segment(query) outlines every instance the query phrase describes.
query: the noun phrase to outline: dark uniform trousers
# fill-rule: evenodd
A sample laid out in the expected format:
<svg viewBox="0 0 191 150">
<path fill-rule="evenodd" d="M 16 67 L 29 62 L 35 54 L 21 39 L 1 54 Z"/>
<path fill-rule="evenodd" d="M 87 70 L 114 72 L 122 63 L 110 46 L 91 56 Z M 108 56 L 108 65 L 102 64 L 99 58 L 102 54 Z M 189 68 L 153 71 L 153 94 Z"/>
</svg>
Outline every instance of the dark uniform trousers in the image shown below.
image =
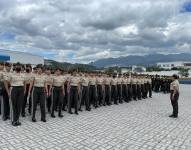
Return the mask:
<svg viewBox="0 0 191 150">
<path fill-rule="evenodd" d="M 132 84 L 132 96 L 134 100 L 137 100 L 137 88 L 136 84 Z"/>
<path fill-rule="evenodd" d="M 69 113 L 73 111 L 71 110 L 72 108 L 72 104 L 74 104 L 75 112 L 76 114 L 78 111 L 78 87 L 76 86 L 71 86 L 70 91 L 70 100 L 67 102 L 69 103 L 68 106 L 68 111 Z"/>
<path fill-rule="evenodd" d="M 110 105 L 111 105 L 111 96 L 110 85 L 105 85 L 105 104 Z"/>
<path fill-rule="evenodd" d="M 144 97 L 147 98 L 148 94 L 148 83 L 144 83 Z"/>
<path fill-rule="evenodd" d="M 45 120 L 46 119 L 45 108 L 46 108 L 45 103 L 45 92 L 44 87 L 34 87 L 33 91 L 32 106 L 32 110 L 33 110 L 32 114 L 32 118 L 35 118 L 36 110 L 38 102 L 40 103 L 41 117 L 42 120 Z"/>
<path fill-rule="evenodd" d="M 52 93 L 51 91 L 51 95 L 47 96 L 46 99 L 46 106 L 48 110 L 49 113 L 51 111 L 52 99 Z M 50 91 L 50 85 L 48 85 L 48 91 Z"/>
<path fill-rule="evenodd" d="M 3 82 L 0 82 L 0 116 L 1 114 L 3 110 L 2 111 L 3 107 L 3 94 L 2 96 L 3 92 L 4 84 Z"/>
<path fill-rule="evenodd" d="M 58 87 L 54 86 L 53 88 L 52 103 L 51 114 L 54 115 L 54 113 L 56 105 L 57 103 L 58 109 L 58 115 L 61 115 L 61 113 L 63 105 L 63 101 L 64 97 L 63 99 L 64 95 L 63 92 L 62 87 Z"/>
<path fill-rule="evenodd" d="M 141 85 L 139 84 L 137 84 L 137 96 L 140 101 L 142 99 L 141 94 Z"/>
<path fill-rule="evenodd" d="M 26 90 L 24 96 L 24 98 L 22 106 L 22 115 L 25 115 L 25 110 L 27 102 L 28 94 L 29 89 L 30 85 L 31 84 L 27 84 L 26 86 Z M 31 105 L 32 107 L 31 97 L 29 97 L 29 103 L 28 112 L 31 113 Z"/>
<path fill-rule="evenodd" d="M 95 85 L 90 85 L 89 90 L 89 96 L 90 104 L 91 104 L 95 107 L 97 107 L 97 102 L 96 93 L 96 89 Z"/>
<path fill-rule="evenodd" d="M 127 100 L 130 101 L 132 100 L 132 85 L 131 84 L 127 84 Z"/>
<path fill-rule="evenodd" d="M 122 104 L 122 91 L 121 84 L 118 84 L 117 87 L 117 98 L 120 104 L 121 102 Z"/>
<path fill-rule="evenodd" d="M 97 85 L 97 97 L 99 105 L 102 105 L 103 97 L 103 91 L 102 93 L 103 89 L 102 91 L 102 85 Z"/>
<path fill-rule="evenodd" d="M 85 103 L 86 110 L 89 110 L 90 109 L 89 96 L 89 90 L 88 86 L 82 86 L 82 97 L 81 98 L 84 105 Z M 80 108 L 81 110 L 81 106 L 80 104 Z"/>
<path fill-rule="evenodd" d="M 177 93 L 174 95 L 174 99 L 173 97 L 172 99 L 173 91 L 172 89 L 170 96 L 171 102 L 173 109 L 173 116 L 178 116 L 178 105 L 179 93 Z"/>
<path fill-rule="evenodd" d="M 68 103 L 69 95 L 68 91 L 67 90 L 67 84 L 65 84 L 64 87 L 65 92 L 63 104 L 63 110 L 65 111 Z"/>
<path fill-rule="evenodd" d="M 21 112 L 22 105 L 24 96 L 24 87 L 22 86 L 14 86 L 13 88 L 12 86 L 11 95 L 11 99 L 12 115 L 12 120 L 13 122 L 17 122 L 19 121 L 19 117 Z"/>
<path fill-rule="evenodd" d="M 122 84 L 122 97 L 125 102 L 127 102 L 127 85 L 126 84 Z"/>
<path fill-rule="evenodd" d="M 3 119 L 7 119 L 10 118 L 10 111 L 9 98 L 8 94 L 5 88 L 6 87 L 3 87 L 1 92 L 2 96 L 2 105 L 1 103 L 2 107 L 2 117 Z"/>
<path fill-rule="evenodd" d="M 117 95 L 117 85 L 112 85 L 111 88 L 111 99 L 113 103 L 114 101 L 114 104 L 118 104 Z"/>
<path fill-rule="evenodd" d="M 164 88 L 163 92 L 166 93 L 168 93 L 168 84 L 166 80 L 164 82 Z"/>
<path fill-rule="evenodd" d="M 151 99 L 152 95 L 152 84 L 150 83 L 148 83 L 148 88 L 149 96 Z"/>
<path fill-rule="evenodd" d="M 144 84 L 141 84 L 141 97 L 145 99 L 145 88 Z"/>
</svg>

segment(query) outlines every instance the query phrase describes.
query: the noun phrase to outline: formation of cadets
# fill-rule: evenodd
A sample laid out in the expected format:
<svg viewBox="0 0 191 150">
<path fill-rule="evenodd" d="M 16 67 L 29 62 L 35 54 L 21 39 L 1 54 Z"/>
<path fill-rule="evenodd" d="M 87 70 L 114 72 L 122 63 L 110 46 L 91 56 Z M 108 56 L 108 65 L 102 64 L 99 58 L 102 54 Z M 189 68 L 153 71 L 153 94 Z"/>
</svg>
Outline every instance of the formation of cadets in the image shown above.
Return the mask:
<svg viewBox="0 0 191 150">
<path fill-rule="evenodd" d="M 17 126 L 21 125 L 19 119 L 20 115 L 25 118 L 27 112 L 31 117 L 32 122 L 37 122 L 36 116 L 37 106 L 40 105 L 41 122 L 46 122 L 46 117 L 48 113 L 52 118 L 58 117 L 63 118 L 63 111 L 67 111 L 69 113 L 78 115 L 78 112 L 83 110 L 90 111 L 94 108 L 95 109 L 102 106 L 109 106 L 114 104 L 116 105 L 135 100 L 135 101 L 145 99 L 152 96 L 152 81 L 150 76 L 136 75 L 131 74 L 119 75 L 110 75 L 102 73 L 82 73 L 72 72 L 70 73 L 64 72 L 59 67 L 53 70 L 40 64 L 33 69 L 30 64 L 24 65 L 18 63 L 12 66 L 8 63 L 0 63 L 1 95 L 1 113 L 3 121 L 10 119 L 13 126 Z"/>
<path fill-rule="evenodd" d="M 172 82 L 173 81 L 171 76 L 164 76 L 154 75 L 156 76 L 152 76 L 152 90 L 155 92 L 163 92 L 165 94 L 170 93 L 170 85 Z"/>
</svg>

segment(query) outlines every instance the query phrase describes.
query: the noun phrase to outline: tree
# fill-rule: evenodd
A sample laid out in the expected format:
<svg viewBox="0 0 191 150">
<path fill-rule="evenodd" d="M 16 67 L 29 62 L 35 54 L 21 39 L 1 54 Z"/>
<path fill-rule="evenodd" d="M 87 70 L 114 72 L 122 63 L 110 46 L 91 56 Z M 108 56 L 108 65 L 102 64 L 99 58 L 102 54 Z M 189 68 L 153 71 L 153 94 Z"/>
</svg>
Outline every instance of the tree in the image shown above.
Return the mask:
<svg viewBox="0 0 191 150">
<path fill-rule="evenodd" d="M 189 69 L 181 68 L 179 71 L 179 75 L 181 75 L 183 77 L 188 77 L 189 75 L 189 71 L 188 73 Z"/>
</svg>

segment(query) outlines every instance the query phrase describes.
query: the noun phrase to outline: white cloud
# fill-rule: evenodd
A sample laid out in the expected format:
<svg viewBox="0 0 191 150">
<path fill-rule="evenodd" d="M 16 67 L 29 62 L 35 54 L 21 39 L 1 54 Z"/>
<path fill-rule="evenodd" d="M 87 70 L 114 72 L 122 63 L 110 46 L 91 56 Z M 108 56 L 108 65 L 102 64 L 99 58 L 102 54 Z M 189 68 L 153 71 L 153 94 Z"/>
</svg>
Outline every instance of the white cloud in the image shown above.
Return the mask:
<svg viewBox="0 0 191 150">
<path fill-rule="evenodd" d="M 53 56 L 55 60 L 71 62 L 86 63 L 103 58 L 125 56 L 133 54 L 138 54 L 138 55 L 158 52 L 163 53 L 186 52 L 190 52 L 191 34 L 191 17 L 190 13 L 179 13 L 186 0 L 159 0 L 155 1 L 151 0 L 90 0 L 26 0 L 7 0 L 5 1 L 0 1 L 0 34 L 6 32 L 10 32 L 16 35 L 15 39 L 11 41 L 2 41 L 0 44 L 0 48 L 24 51 L 32 52 L 30 51 L 53 52 L 57 55 Z"/>
</svg>

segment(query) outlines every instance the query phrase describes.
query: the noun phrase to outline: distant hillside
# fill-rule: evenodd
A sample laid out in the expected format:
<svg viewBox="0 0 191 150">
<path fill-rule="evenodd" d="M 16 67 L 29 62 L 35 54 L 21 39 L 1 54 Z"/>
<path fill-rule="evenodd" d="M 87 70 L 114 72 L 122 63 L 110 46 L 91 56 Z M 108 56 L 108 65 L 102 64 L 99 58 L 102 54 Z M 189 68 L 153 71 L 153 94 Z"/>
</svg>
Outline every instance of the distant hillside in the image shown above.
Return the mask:
<svg viewBox="0 0 191 150">
<path fill-rule="evenodd" d="M 163 62 L 180 61 L 191 61 L 191 54 L 182 53 L 180 54 L 171 54 L 167 55 L 159 54 L 153 54 L 142 56 L 133 56 L 133 55 L 125 57 L 113 58 L 101 59 L 91 63 L 89 64 L 95 66 L 98 68 L 106 67 L 111 66 L 122 66 L 120 67 L 135 65 L 149 66 L 154 65 L 159 62 Z"/>
<path fill-rule="evenodd" d="M 96 67 L 88 64 L 74 64 L 63 62 L 64 63 L 60 62 L 59 62 L 51 60 L 45 60 L 45 65 L 49 65 L 53 68 L 55 68 L 59 67 L 63 69 L 65 71 L 74 71 L 72 70 L 81 71 L 91 71 L 96 70 Z"/>
</svg>

